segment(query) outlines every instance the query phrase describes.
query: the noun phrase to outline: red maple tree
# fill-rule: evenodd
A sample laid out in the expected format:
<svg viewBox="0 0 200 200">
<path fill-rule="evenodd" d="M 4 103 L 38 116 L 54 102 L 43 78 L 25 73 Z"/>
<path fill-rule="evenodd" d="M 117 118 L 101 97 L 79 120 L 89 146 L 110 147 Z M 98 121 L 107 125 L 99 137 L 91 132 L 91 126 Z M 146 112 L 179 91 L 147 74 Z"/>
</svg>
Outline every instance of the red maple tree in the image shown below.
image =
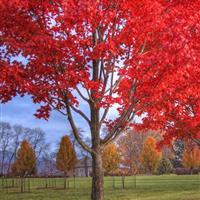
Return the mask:
<svg viewBox="0 0 200 200">
<path fill-rule="evenodd" d="M 198 127 L 199 119 L 199 97 L 200 49 L 200 27 L 199 23 L 200 15 L 200 5 L 198 0 L 171 0 L 167 1 L 157 0 L 141 0 L 135 1 L 127 0 L 14 0 L 0 0 L 0 67 L 1 71 L 0 78 L 0 100 L 4 104 L 18 94 L 22 96 L 30 95 L 34 103 L 40 103 L 41 107 L 35 115 L 39 118 L 48 119 L 51 111 L 55 109 L 67 117 L 76 138 L 80 145 L 92 155 L 93 163 L 92 200 L 103 200 L 103 183 L 102 160 L 101 156 L 104 146 L 114 140 L 131 123 L 135 126 L 134 120 L 135 116 L 146 116 L 143 123 L 144 127 L 164 128 L 168 139 L 172 137 L 167 132 L 171 124 L 175 130 L 175 115 L 184 122 L 186 118 L 191 123 L 188 123 L 189 128 Z M 89 126 L 92 146 L 88 146 L 79 135 L 75 113 L 79 114 Z M 185 111 L 191 100 L 196 104 L 195 117 Z M 101 136 L 102 126 L 106 126 L 108 130 L 107 135 Z M 114 109 L 118 112 L 115 119 L 108 114 Z M 82 108 L 82 104 L 87 106 L 89 112 Z M 175 112 L 173 120 L 169 117 Z"/>
</svg>

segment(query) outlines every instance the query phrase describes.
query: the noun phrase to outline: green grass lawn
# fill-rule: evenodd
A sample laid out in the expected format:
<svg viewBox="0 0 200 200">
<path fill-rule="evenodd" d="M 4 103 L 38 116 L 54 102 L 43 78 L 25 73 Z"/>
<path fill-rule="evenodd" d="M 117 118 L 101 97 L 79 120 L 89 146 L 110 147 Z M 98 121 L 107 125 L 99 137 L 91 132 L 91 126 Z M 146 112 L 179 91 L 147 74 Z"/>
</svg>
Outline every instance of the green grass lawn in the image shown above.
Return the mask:
<svg viewBox="0 0 200 200">
<path fill-rule="evenodd" d="M 122 177 L 115 177 L 115 188 L 113 188 L 113 177 L 105 177 L 105 200 L 200 200 L 200 176 L 182 176 L 171 175 L 167 176 L 143 176 L 131 177 L 125 177 L 125 189 L 122 188 Z M 12 179 L 2 182 L 2 178 L 0 181 L 0 200 L 90 200 L 90 194 L 91 178 L 76 178 L 75 183 L 75 189 L 74 186 L 74 179 L 68 179 L 69 183 L 69 189 L 63 190 L 63 179 L 49 179 L 49 180 L 40 178 L 42 179 L 30 179 L 31 192 L 20 193 L 19 181 L 18 183 L 15 179 L 14 183 L 15 187 L 11 187 L 13 185 Z M 45 189 L 46 185 L 49 186 L 54 186 L 54 188 L 49 188 Z M 2 184 L 4 184 L 4 189 L 2 188 Z M 6 185 L 11 188 L 5 188 Z"/>
</svg>

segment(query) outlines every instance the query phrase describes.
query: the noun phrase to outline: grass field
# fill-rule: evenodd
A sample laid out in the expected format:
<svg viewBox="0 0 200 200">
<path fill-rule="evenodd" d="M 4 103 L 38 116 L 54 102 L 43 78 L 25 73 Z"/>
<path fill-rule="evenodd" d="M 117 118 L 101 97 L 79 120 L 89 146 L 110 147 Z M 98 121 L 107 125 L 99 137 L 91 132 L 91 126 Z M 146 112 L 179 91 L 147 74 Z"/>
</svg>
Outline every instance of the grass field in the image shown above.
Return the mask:
<svg viewBox="0 0 200 200">
<path fill-rule="evenodd" d="M 104 181 L 105 183 L 105 200 L 200 200 L 200 176 L 196 175 L 188 176 L 182 176 L 170 175 L 168 176 L 148 176 L 126 177 L 124 183 L 125 189 L 121 188 L 123 187 L 122 177 L 115 177 L 114 182 L 112 177 L 105 177 Z M 90 192 L 91 178 L 76 178 L 74 183 L 74 179 L 68 179 L 69 183 L 69 188 L 64 190 L 63 187 L 63 179 L 41 179 L 30 179 L 30 186 L 31 190 L 30 192 L 20 193 L 20 180 L 14 182 L 14 187 L 10 187 L 13 183 L 12 179 L 7 180 L 0 179 L 0 200 L 90 200 Z M 115 188 L 113 188 L 113 183 L 115 183 Z M 46 188 L 47 187 L 55 187 L 53 188 Z M 3 183 L 4 188 L 1 187 Z"/>
</svg>

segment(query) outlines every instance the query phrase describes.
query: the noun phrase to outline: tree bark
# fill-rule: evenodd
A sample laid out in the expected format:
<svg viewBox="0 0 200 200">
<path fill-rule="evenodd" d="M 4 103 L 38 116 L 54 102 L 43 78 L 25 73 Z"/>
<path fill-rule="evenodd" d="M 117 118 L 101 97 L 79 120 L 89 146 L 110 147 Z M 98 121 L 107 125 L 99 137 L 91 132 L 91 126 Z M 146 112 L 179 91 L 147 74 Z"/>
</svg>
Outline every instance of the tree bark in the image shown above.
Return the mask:
<svg viewBox="0 0 200 200">
<path fill-rule="evenodd" d="M 91 199 L 94 200 L 103 200 L 104 198 L 104 194 L 103 189 L 104 191 L 103 180 L 103 173 L 102 160 L 101 153 L 99 150 L 99 152 L 93 155 L 92 156 L 92 176 L 92 190 Z"/>
</svg>

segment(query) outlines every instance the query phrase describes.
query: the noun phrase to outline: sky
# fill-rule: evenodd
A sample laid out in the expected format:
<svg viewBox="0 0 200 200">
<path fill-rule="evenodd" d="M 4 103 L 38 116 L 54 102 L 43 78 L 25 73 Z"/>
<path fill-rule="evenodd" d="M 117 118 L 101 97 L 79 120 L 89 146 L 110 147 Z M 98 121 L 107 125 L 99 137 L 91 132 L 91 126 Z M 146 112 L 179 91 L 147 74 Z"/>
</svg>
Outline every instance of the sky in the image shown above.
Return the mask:
<svg viewBox="0 0 200 200">
<path fill-rule="evenodd" d="M 69 124 L 67 118 L 60 113 L 56 111 L 53 111 L 50 116 L 49 120 L 47 121 L 43 119 L 37 119 L 34 115 L 34 114 L 39 106 L 39 105 L 33 103 L 30 97 L 26 96 L 22 98 L 23 97 L 16 96 L 18 97 L 13 98 L 13 100 L 5 104 L 1 104 L 0 109 L 0 121 L 7 122 L 8 122 L 12 125 L 17 124 L 19 124 L 25 127 L 32 128 L 41 128 L 46 134 L 46 136 L 47 142 L 52 143 L 58 142 L 63 135 L 70 134 L 71 129 Z M 74 117 L 78 127 L 85 131 L 85 135 L 88 135 L 87 130 L 88 132 L 89 127 L 87 127 L 82 118 L 75 114 L 74 113 Z M 81 103 L 81 110 L 83 110 L 88 116 L 88 109 L 87 105 L 82 102 Z M 111 119 L 114 115 L 115 117 L 116 113 L 113 108 L 113 110 L 110 114 Z"/>
<path fill-rule="evenodd" d="M 41 119 L 37 119 L 34 115 L 34 114 L 39 107 L 40 106 L 33 103 L 31 98 L 27 96 L 23 97 L 23 98 L 18 96 L 14 98 L 9 102 L 5 104 L 0 104 L 0 121 L 7 122 L 8 122 L 12 125 L 18 124 L 28 128 L 41 128 L 46 134 L 46 139 L 48 143 L 53 144 L 57 144 L 63 135 L 69 134 L 71 130 L 71 129 L 66 118 L 59 113 L 55 111 L 51 113 L 51 115 L 48 121 Z M 13 57 L 13 61 L 23 62 L 22 63 L 26 65 L 27 61 L 22 55 L 17 55 L 19 56 Z"/>
<path fill-rule="evenodd" d="M 36 110 L 39 106 L 35 104 L 33 104 L 30 97 L 15 97 L 13 100 L 5 104 L 1 104 L 0 109 L 0 121 L 8 122 L 12 125 L 17 124 L 19 124 L 25 127 L 34 128 L 41 128 L 46 134 L 46 138 L 47 142 L 52 143 L 57 143 L 63 135 L 69 134 L 70 130 L 71 130 L 69 125 L 67 119 L 59 113 L 54 111 L 51 115 L 50 119 L 48 121 L 41 119 L 37 119 L 34 115 L 34 114 Z"/>
<path fill-rule="evenodd" d="M 40 128 L 45 132 L 46 136 L 46 141 L 52 145 L 56 145 L 60 140 L 63 135 L 69 135 L 71 131 L 71 129 L 68 121 L 67 118 L 60 113 L 56 111 L 53 111 L 50 116 L 49 120 L 47 121 L 43 119 L 37 119 L 34 115 L 34 114 L 39 106 L 39 105 L 33 103 L 31 98 L 27 96 L 23 97 L 18 96 L 14 98 L 9 102 L 5 104 L 0 104 L 0 121 L 7 122 L 8 122 L 12 125 L 17 124 L 30 128 Z M 89 131 L 89 127 L 86 126 L 86 124 L 82 118 L 77 115 L 74 115 L 74 118 L 77 124 L 77 127 L 80 128 L 85 131 L 83 135 L 88 136 Z M 117 106 L 114 106 L 110 111 L 108 115 L 111 120 L 117 116 L 117 112 L 116 110 Z M 81 107 L 80 107 L 82 111 L 88 114 L 88 105 L 83 102 L 81 102 Z M 135 120 L 137 122 L 141 122 L 140 118 L 136 117 Z"/>
</svg>

